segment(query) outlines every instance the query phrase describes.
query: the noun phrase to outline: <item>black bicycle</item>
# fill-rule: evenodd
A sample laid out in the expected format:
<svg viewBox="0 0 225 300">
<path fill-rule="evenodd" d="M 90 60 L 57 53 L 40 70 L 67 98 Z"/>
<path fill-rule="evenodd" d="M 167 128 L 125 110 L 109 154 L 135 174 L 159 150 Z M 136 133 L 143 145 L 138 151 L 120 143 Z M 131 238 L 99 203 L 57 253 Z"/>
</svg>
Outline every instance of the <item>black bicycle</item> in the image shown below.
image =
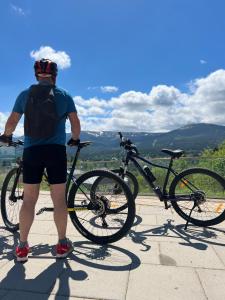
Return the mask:
<svg viewBox="0 0 225 300">
<path fill-rule="evenodd" d="M 130 189 L 122 179 L 112 172 L 105 170 L 95 170 L 87 172 L 82 175 L 76 180 L 74 173 L 75 168 L 81 149 L 91 144 L 91 142 L 80 142 L 74 157 L 71 169 L 68 172 L 68 177 L 66 187 L 66 196 L 69 215 L 74 226 L 83 236 L 92 241 L 99 244 L 104 244 L 116 242 L 127 234 L 133 223 L 135 215 L 135 204 Z M 17 231 L 19 228 L 19 212 L 24 196 L 22 178 L 23 161 L 19 158 L 17 161 L 18 166 L 9 171 L 3 183 L 1 193 L 1 214 L 6 227 L 11 231 Z M 44 207 L 35 214 L 39 215 L 45 211 L 53 211 L 53 207 Z M 9 144 L 15 147 L 23 144 L 22 140 Z M 95 183 L 95 190 L 92 189 L 92 184 L 100 177 L 101 180 L 97 186 Z M 119 194 L 114 193 L 113 186 L 118 186 L 120 190 Z M 43 176 L 45 181 L 48 182 L 46 171 Z M 116 209 L 122 206 L 127 208 L 122 211 Z"/>
<path fill-rule="evenodd" d="M 133 144 L 131 140 L 123 137 L 121 132 L 119 132 L 120 138 L 120 146 L 124 148 L 126 154 L 125 155 L 122 166 L 118 169 L 112 170 L 118 175 L 127 181 L 132 191 L 134 199 L 137 196 L 139 188 L 137 178 L 130 172 L 128 170 L 129 163 L 132 162 L 134 166 L 147 182 L 148 185 L 159 199 L 159 200 L 164 202 L 166 210 L 171 206 L 171 205 L 180 216 L 187 221 L 185 227 L 186 229 L 189 222 L 190 222 L 198 226 L 210 226 L 218 224 L 225 220 L 225 179 L 218 174 L 210 170 L 202 168 L 192 168 L 184 170 L 180 173 L 177 173 L 173 168 L 173 163 L 175 159 L 179 159 L 183 155 L 184 151 L 179 149 L 178 150 L 162 149 L 162 152 L 170 156 L 171 158 L 168 166 L 156 164 L 146 159 L 139 154 L 137 147 Z M 167 170 L 162 187 L 155 184 L 157 178 L 146 164 L 143 168 L 137 160 L 139 160 L 151 166 Z M 116 208 L 116 212 L 122 211 L 126 208 L 126 204 Z M 114 190 L 115 195 L 120 193 L 120 187 L 115 185 Z M 95 189 L 101 180 L 101 178 L 98 178 L 92 188 Z M 171 183 L 168 182 L 172 174 L 174 177 Z M 172 205 L 168 204 L 169 201 Z"/>
</svg>

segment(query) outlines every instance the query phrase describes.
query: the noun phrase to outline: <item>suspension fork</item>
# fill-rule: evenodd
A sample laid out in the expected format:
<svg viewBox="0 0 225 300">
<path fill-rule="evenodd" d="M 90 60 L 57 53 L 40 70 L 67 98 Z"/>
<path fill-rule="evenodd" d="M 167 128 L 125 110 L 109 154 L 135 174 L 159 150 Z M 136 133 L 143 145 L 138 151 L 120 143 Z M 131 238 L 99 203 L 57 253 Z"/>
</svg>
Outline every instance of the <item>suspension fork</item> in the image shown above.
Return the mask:
<svg viewBox="0 0 225 300">
<path fill-rule="evenodd" d="M 122 175 L 122 179 L 124 179 L 125 176 L 127 171 L 129 162 L 129 158 L 127 154 L 125 160 L 122 160 L 122 165 L 120 167 L 120 174 Z"/>
</svg>

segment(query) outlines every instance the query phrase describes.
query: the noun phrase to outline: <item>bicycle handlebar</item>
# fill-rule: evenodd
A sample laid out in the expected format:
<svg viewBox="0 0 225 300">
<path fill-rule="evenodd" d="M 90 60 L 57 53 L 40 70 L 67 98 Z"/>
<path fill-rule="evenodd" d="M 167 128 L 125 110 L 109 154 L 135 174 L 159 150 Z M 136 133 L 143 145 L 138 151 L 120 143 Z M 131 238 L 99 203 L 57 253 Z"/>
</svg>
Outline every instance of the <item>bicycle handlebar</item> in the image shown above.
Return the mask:
<svg viewBox="0 0 225 300">
<path fill-rule="evenodd" d="M 125 136 L 124 138 L 121 132 L 118 132 L 118 133 L 120 137 L 121 142 L 120 143 L 120 147 L 124 147 L 123 148 L 128 151 L 132 151 L 133 150 L 136 154 L 140 154 L 139 153 L 136 146 L 135 146 L 130 139 L 126 139 Z"/>
<path fill-rule="evenodd" d="M 9 147 L 11 146 L 16 147 L 22 145 L 24 145 L 24 142 L 21 140 L 16 140 L 18 141 L 13 141 L 9 143 L 7 143 L 0 145 L 0 147 L 4 146 Z"/>
</svg>

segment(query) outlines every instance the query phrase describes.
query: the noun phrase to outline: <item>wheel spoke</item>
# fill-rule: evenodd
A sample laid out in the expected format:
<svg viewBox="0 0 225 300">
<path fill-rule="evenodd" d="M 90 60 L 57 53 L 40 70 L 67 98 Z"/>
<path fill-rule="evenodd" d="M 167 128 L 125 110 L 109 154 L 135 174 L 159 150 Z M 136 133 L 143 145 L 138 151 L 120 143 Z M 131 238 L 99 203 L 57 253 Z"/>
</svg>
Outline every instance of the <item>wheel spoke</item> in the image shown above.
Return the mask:
<svg viewBox="0 0 225 300">
<path fill-rule="evenodd" d="M 172 201 L 172 203 L 175 209 L 183 218 L 187 219 L 193 206 L 195 201 L 197 206 L 193 209 L 190 221 L 197 225 L 208 226 L 212 224 L 216 224 L 222 221 L 225 216 L 225 193 L 223 179 L 220 179 L 219 175 L 211 171 L 202 169 L 191 169 L 186 171 L 183 176 L 178 174 L 178 178 L 180 176 L 179 181 L 177 178 L 176 186 L 173 187 L 172 197 L 174 196 L 178 201 Z M 179 197 L 186 194 L 187 197 L 190 197 L 190 201 L 180 201 L 179 202 Z"/>
</svg>

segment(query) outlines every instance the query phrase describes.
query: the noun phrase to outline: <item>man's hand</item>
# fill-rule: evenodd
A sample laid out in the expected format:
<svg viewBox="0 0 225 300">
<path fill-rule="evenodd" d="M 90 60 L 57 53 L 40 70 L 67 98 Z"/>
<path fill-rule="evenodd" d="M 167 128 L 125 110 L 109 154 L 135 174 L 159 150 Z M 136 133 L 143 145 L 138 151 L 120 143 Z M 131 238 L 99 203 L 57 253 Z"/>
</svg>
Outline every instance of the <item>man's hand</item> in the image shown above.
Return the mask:
<svg viewBox="0 0 225 300">
<path fill-rule="evenodd" d="M 71 138 L 67 143 L 68 146 L 78 146 L 80 142 L 80 139 L 73 140 L 75 139 Z"/>
<path fill-rule="evenodd" d="M 0 146 L 4 146 L 9 145 L 12 141 L 12 135 L 6 136 L 5 134 L 1 134 L 3 135 L 0 135 Z"/>
</svg>

